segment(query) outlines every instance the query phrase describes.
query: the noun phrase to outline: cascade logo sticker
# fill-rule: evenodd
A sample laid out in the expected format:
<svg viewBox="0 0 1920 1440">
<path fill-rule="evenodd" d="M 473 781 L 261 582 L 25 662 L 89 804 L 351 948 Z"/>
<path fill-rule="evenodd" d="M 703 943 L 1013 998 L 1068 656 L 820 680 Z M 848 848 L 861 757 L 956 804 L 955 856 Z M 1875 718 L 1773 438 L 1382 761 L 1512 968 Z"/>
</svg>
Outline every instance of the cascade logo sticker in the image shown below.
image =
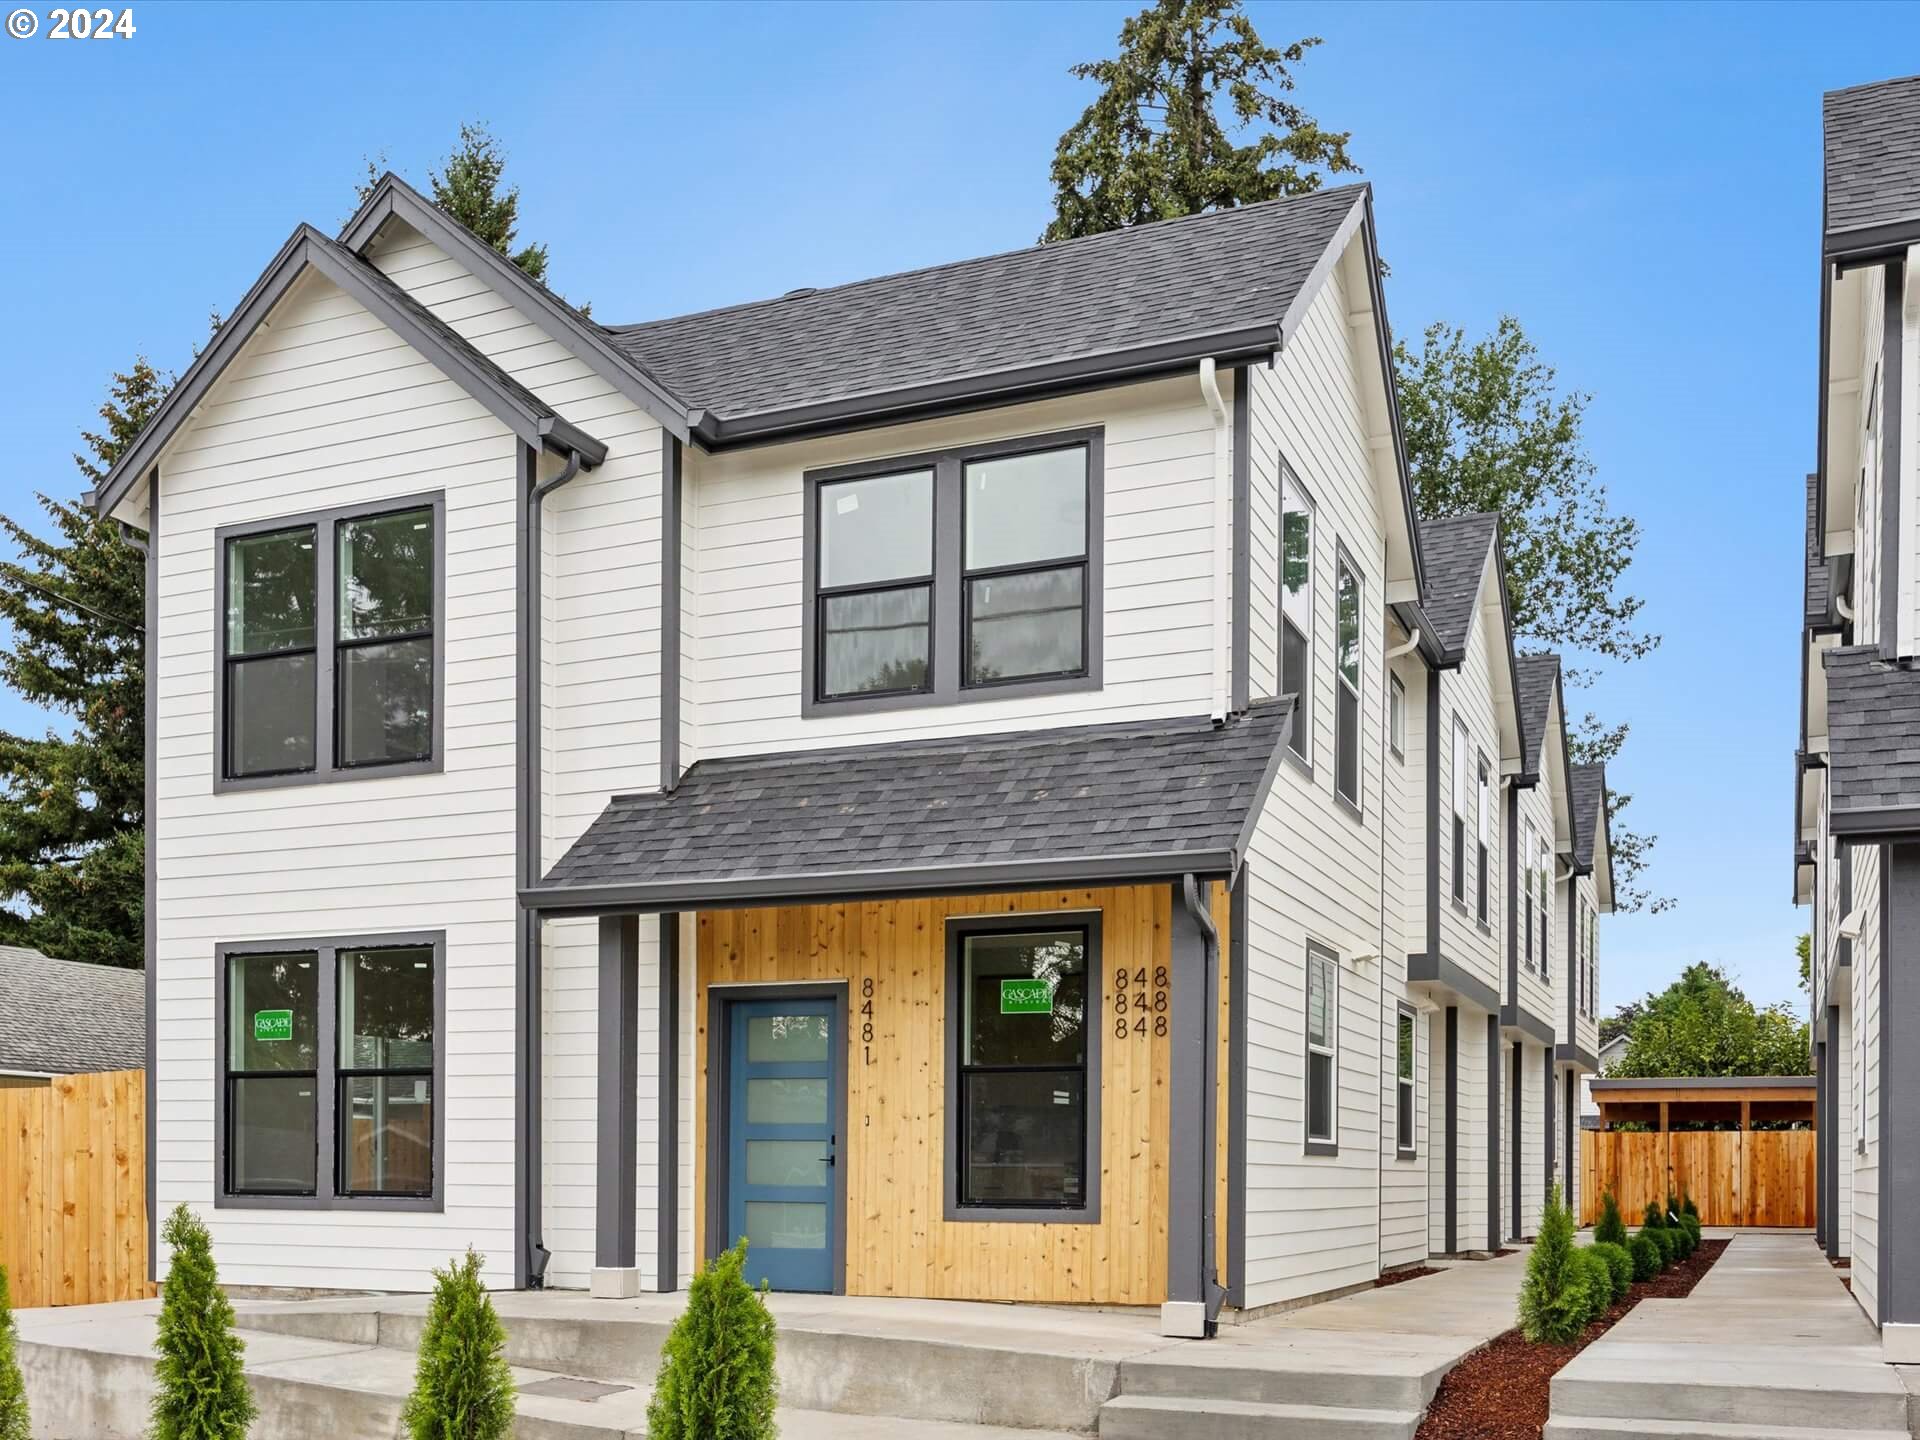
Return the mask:
<svg viewBox="0 0 1920 1440">
<path fill-rule="evenodd" d="M 1050 1014 L 1052 1010 L 1053 986 L 1049 981 L 1042 979 L 1009 979 L 1000 980 L 1000 1013 L 1004 1015 L 1021 1014 Z"/>
<path fill-rule="evenodd" d="M 290 1041 L 293 1037 L 292 1011 L 288 1009 L 256 1011 L 253 1018 L 253 1037 L 257 1042 Z"/>
</svg>

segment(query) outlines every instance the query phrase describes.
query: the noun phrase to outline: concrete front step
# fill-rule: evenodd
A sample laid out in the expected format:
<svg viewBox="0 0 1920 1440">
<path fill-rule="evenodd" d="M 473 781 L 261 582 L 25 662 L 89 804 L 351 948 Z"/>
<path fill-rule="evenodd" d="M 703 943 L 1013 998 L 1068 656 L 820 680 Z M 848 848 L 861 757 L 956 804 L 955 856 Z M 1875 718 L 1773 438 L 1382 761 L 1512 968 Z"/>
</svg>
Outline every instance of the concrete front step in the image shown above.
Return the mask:
<svg viewBox="0 0 1920 1440">
<path fill-rule="evenodd" d="M 1198 1355 L 1184 1353 L 1177 1359 L 1146 1358 L 1121 1362 L 1119 1391 L 1126 1396 L 1221 1399 L 1260 1404 L 1421 1411 L 1428 1404 L 1450 1364 L 1430 1354 L 1411 1354 L 1352 1346 L 1337 1363 L 1296 1363 L 1284 1352 L 1261 1363 L 1213 1363 L 1220 1350 Z M 1310 1362 L 1317 1356 L 1299 1357 Z"/>
<path fill-rule="evenodd" d="M 1550 1412 L 1556 1421 L 1593 1417 L 1613 1420 L 1702 1422 L 1736 1426 L 1801 1428 L 1827 1435 L 1861 1432 L 1907 1432 L 1907 1399 L 1886 1365 L 1862 1362 L 1854 1349 L 1813 1347 L 1775 1355 L 1734 1347 L 1679 1346 L 1660 1354 L 1653 1346 L 1612 1347 L 1603 1355 L 1598 1345 L 1552 1379 Z M 1596 1373 L 1603 1359 L 1609 1373 Z"/>
<path fill-rule="evenodd" d="M 1100 1440 L 1300 1440 L 1300 1436 L 1328 1440 L 1411 1440 L 1418 1428 L 1422 1410 L 1388 1410 L 1302 1404 L 1259 1403 L 1232 1399 L 1177 1397 L 1124 1394 L 1108 1402 L 1099 1413 Z"/>
<path fill-rule="evenodd" d="M 1837 1433 L 1849 1440 L 1910 1440 L 1908 1428 L 1873 1430 L 1789 1427 L 1685 1420 L 1614 1419 L 1589 1417 L 1551 1419 L 1544 1428 L 1542 1440 L 1831 1440 Z"/>
</svg>

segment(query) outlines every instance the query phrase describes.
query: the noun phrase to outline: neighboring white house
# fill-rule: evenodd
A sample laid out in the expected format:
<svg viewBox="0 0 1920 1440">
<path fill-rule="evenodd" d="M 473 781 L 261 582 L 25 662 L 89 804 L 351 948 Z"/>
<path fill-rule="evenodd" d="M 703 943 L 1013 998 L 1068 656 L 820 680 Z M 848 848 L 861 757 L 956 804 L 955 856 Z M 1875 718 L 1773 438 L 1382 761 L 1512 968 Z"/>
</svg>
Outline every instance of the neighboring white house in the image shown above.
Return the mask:
<svg viewBox="0 0 1920 1440">
<path fill-rule="evenodd" d="M 1599 1065 L 1597 1071 L 1582 1076 L 1580 1114 L 1583 1128 L 1597 1128 L 1600 1111 L 1592 1093 L 1591 1081 L 1598 1076 L 1607 1074 L 1626 1052 L 1630 1043 L 1628 1034 L 1621 1033 L 1600 1047 L 1598 1054 Z"/>
<path fill-rule="evenodd" d="M 1920 1252 L 1894 1239 L 1920 1230 L 1920 1058 L 1897 1042 L 1905 1015 L 1920 1006 L 1920 971 L 1911 954 L 1920 932 L 1920 679 L 1915 518 L 1920 512 L 1920 120 L 1920 76 L 1832 92 L 1825 97 L 1819 420 L 1815 472 L 1807 478 L 1801 741 L 1796 767 L 1796 900 L 1811 907 L 1812 1011 L 1819 1092 L 1819 1231 L 1831 1256 L 1851 1256 L 1852 1294 L 1880 1329 L 1889 1362 L 1920 1363 Z"/>
<path fill-rule="evenodd" d="M 1222 1303 L 1252 1311 L 1370 1284 L 1383 1270 L 1528 1234 L 1573 1129 L 1574 1079 L 1594 1067 L 1594 916 L 1609 905 L 1601 776 L 1569 767 L 1556 661 L 1514 658 L 1497 524 L 1489 516 L 1418 522 L 1401 443 L 1369 190 L 1353 187 L 630 327 L 589 322 L 389 176 L 336 239 L 299 227 L 99 490 L 98 508 L 149 532 L 149 958 L 154 1205 L 200 1207 L 234 1284 L 419 1289 L 439 1257 L 475 1244 L 495 1285 L 671 1290 L 733 1236 L 774 1286 L 862 1294 L 1161 1306 L 1170 1333 L 1201 1333 Z"/>
</svg>

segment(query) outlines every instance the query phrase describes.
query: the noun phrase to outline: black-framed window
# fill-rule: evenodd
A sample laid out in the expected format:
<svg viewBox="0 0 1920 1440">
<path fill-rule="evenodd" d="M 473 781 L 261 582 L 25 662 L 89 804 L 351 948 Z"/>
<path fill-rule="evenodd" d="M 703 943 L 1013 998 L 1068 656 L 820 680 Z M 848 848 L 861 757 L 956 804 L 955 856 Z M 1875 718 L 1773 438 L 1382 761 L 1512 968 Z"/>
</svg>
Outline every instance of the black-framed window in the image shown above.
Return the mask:
<svg viewBox="0 0 1920 1440">
<path fill-rule="evenodd" d="M 1456 905 L 1464 906 L 1467 889 L 1467 826 L 1469 777 L 1468 772 L 1468 738 L 1465 723 L 1456 714 L 1452 735 L 1451 770 L 1452 820 L 1452 855 L 1451 886 L 1452 898 Z"/>
<path fill-rule="evenodd" d="M 1416 1154 L 1417 1143 L 1416 1120 L 1416 1018 L 1414 1012 L 1401 1007 L 1396 1013 L 1396 1152 L 1402 1156 Z"/>
<path fill-rule="evenodd" d="M 1552 915 L 1553 877 L 1553 851 L 1543 836 L 1537 840 L 1537 864 L 1536 875 L 1538 895 L 1539 935 L 1539 973 L 1550 986 L 1552 976 L 1550 962 L 1550 942 Z"/>
<path fill-rule="evenodd" d="M 1334 661 L 1336 740 L 1335 783 L 1336 793 L 1357 809 L 1361 804 L 1360 684 L 1362 637 L 1361 580 L 1343 550 L 1336 555 L 1336 591 Z"/>
<path fill-rule="evenodd" d="M 1337 1144 L 1338 986 L 1337 958 L 1333 952 L 1314 942 L 1309 942 L 1306 957 L 1306 1138 L 1309 1151 L 1329 1149 Z"/>
<path fill-rule="evenodd" d="M 1490 914 L 1490 856 L 1493 844 L 1493 803 L 1490 766 L 1484 752 L 1477 755 L 1476 778 L 1476 919 L 1481 925 L 1488 925 Z"/>
<path fill-rule="evenodd" d="M 1404 759 L 1406 750 L 1408 705 L 1405 686 L 1398 674 L 1389 673 L 1389 741 L 1391 750 L 1396 759 Z"/>
<path fill-rule="evenodd" d="M 439 768 L 441 640 L 437 629 L 444 574 L 440 496 L 428 495 L 223 529 L 217 533 L 224 605 L 219 630 L 217 788 L 288 784 L 319 779 Z"/>
<path fill-rule="evenodd" d="M 305 1208 L 439 1209 L 445 1126 L 439 1091 L 444 1064 L 444 934 L 427 932 L 222 945 L 216 951 L 220 1029 L 215 1204 L 220 1205 Z"/>
<path fill-rule="evenodd" d="M 1038 916 L 1030 929 L 966 926 L 954 932 L 952 1056 L 956 1088 L 950 1124 L 954 1126 L 954 1203 L 960 1211 L 1079 1212 L 1089 1207 L 1094 1167 L 1092 1086 L 1099 1084 L 1092 1065 L 1099 960 L 1095 930 L 1080 921 L 1052 924 Z"/>
<path fill-rule="evenodd" d="M 1282 462 L 1281 476 L 1280 639 L 1280 693 L 1296 696 L 1288 747 L 1311 766 L 1313 755 L 1313 694 L 1311 665 L 1314 627 L 1313 564 L 1314 501 L 1291 468 Z"/>
<path fill-rule="evenodd" d="M 802 713 L 823 714 L 850 707 L 941 704 L 1008 694 L 1097 688 L 1099 679 L 1103 432 L 1096 428 L 953 448 L 939 453 L 809 471 L 806 479 L 806 680 Z"/>
<path fill-rule="evenodd" d="M 1536 847 L 1534 822 L 1530 819 L 1523 822 L 1520 842 L 1520 863 L 1523 868 L 1522 887 L 1523 962 L 1530 972 L 1535 968 L 1534 927 L 1536 886 Z"/>
</svg>

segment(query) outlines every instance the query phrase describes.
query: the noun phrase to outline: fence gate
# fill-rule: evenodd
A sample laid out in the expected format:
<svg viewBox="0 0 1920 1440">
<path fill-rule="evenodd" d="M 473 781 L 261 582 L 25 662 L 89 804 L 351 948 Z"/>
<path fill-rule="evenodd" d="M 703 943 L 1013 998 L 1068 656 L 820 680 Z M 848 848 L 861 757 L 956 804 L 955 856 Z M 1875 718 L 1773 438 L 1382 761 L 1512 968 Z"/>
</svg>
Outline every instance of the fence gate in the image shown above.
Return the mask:
<svg viewBox="0 0 1920 1440">
<path fill-rule="evenodd" d="M 1815 1136 L 1812 1130 L 1640 1132 L 1582 1131 L 1581 1224 L 1590 1225 L 1599 1218 L 1603 1191 L 1611 1190 L 1627 1223 L 1634 1226 L 1650 1201 L 1664 1202 L 1666 1195 L 1691 1195 L 1705 1225 L 1808 1228 L 1815 1224 Z"/>
</svg>

